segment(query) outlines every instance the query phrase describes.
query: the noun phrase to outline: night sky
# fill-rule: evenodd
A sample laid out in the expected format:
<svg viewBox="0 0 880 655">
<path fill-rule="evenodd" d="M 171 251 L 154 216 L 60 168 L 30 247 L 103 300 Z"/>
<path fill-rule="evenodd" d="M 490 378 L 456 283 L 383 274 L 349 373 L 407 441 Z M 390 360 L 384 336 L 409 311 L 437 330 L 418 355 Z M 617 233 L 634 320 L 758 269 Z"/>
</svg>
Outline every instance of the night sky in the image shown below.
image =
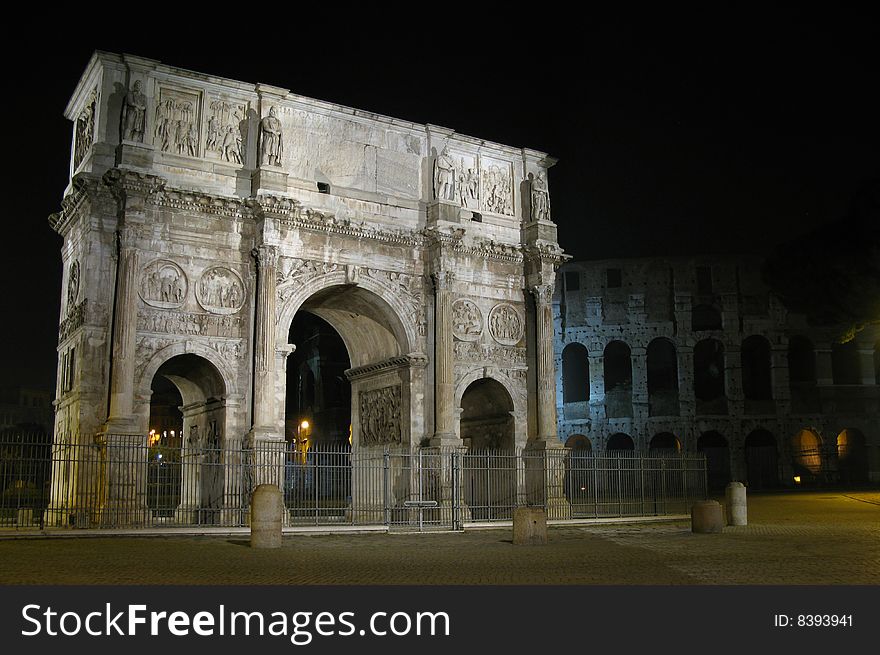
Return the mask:
<svg viewBox="0 0 880 655">
<path fill-rule="evenodd" d="M 153 21 L 145 35 L 133 33 L 145 20 L 122 21 L 104 32 L 71 24 L 55 35 L 44 29 L 4 44 L 7 81 L 6 115 L 7 203 L 2 277 L 7 310 L 2 328 L 2 383 L 53 387 L 61 279 L 60 238 L 48 227 L 47 215 L 58 210 L 66 181 L 72 127 L 62 112 L 94 49 L 132 53 L 180 67 L 254 83 L 263 81 L 304 95 L 416 122 L 438 124 L 475 137 L 545 151 L 560 160 L 549 174 L 552 210 L 562 247 L 577 259 L 710 253 L 765 253 L 774 245 L 845 214 L 854 192 L 864 181 L 880 177 L 878 24 L 858 15 L 810 16 L 795 12 L 782 14 L 658 16 L 638 27 L 592 15 L 545 19 L 535 10 L 492 22 L 475 22 L 460 32 L 414 19 L 404 27 L 379 18 L 364 24 L 340 24 L 329 5 L 319 16 L 284 16 L 249 27 L 233 16 L 222 29 L 179 29 L 194 24 L 181 18 L 174 29 L 159 29 L 166 21 Z M 19 93 L 30 100 L 24 112 L 14 96 Z M 243 32 L 268 35 L 243 43 Z"/>
</svg>

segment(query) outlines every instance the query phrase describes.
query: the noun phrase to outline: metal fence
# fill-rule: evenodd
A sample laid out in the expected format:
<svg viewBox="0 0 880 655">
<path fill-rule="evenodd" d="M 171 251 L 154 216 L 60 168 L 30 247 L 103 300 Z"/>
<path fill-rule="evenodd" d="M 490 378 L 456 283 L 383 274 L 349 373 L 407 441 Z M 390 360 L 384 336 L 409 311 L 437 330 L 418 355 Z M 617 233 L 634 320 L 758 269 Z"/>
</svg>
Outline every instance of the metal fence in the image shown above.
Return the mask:
<svg viewBox="0 0 880 655">
<path fill-rule="evenodd" d="M 225 449 L 149 446 L 145 437 L 112 435 L 83 443 L 58 443 L 21 437 L 0 440 L 0 525 L 9 527 L 126 528 L 166 526 L 248 526 L 251 493 L 258 484 L 276 484 L 283 492 L 287 526 L 318 525 L 383 525 L 395 530 L 459 529 L 469 522 L 509 521 L 518 505 L 544 506 L 550 519 L 686 513 L 692 502 L 706 497 L 706 459 L 702 456 L 663 455 L 639 456 L 629 452 L 597 454 L 565 448 L 515 451 L 420 448 L 351 448 L 347 444 L 323 445 L 305 450 L 284 442 Z"/>
</svg>

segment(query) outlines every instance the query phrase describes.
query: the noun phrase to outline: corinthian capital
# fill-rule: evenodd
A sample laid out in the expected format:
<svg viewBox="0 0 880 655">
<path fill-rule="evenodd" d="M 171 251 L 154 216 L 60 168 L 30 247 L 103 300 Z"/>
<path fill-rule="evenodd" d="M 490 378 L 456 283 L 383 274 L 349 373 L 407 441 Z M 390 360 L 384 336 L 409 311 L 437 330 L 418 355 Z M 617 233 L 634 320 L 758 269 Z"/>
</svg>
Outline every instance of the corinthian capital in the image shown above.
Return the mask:
<svg viewBox="0 0 880 655">
<path fill-rule="evenodd" d="M 432 274 L 433 283 L 436 291 L 443 291 L 450 290 L 455 280 L 455 274 L 451 271 L 440 271 Z"/>
<path fill-rule="evenodd" d="M 531 289 L 532 294 L 534 295 L 535 299 L 538 304 L 548 304 L 552 302 L 554 286 L 551 284 L 534 285 Z"/>
<path fill-rule="evenodd" d="M 276 246 L 263 244 L 252 250 L 252 255 L 261 269 L 265 269 L 270 267 L 274 268 L 278 265 L 279 252 Z"/>
</svg>

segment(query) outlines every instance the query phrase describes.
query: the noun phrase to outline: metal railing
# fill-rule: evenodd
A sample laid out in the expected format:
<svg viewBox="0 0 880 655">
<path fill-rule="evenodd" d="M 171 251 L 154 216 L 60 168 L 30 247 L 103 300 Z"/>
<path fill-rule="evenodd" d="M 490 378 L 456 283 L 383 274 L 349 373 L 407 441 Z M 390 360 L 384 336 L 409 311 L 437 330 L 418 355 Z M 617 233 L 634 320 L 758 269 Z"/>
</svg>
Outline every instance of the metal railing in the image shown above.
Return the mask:
<svg viewBox="0 0 880 655">
<path fill-rule="evenodd" d="M 571 449 L 470 450 L 454 448 L 352 448 L 346 444 L 323 444 L 304 450 L 285 442 L 261 442 L 252 446 L 217 448 L 149 446 L 145 436 L 107 435 L 84 442 L 59 442 L 23 437 L 0 439 L 0 527 L 130 528 L 166 526 L 248 526 L 250 497 L 257 484 L 271 483 L 282 489 L 285 507 L 284 525 L 383 525 L 395 530 L 458 529 L 468 522 L 510 521 L 517 506 L 544 506 L 550 520 L 591 517 L 656 515 L 688 512 L 690 503 L 706 497 L 706 465 L 704 456 L 661 455 L 641 456 L 628 452 L 595 454 Z"/>
</svg>

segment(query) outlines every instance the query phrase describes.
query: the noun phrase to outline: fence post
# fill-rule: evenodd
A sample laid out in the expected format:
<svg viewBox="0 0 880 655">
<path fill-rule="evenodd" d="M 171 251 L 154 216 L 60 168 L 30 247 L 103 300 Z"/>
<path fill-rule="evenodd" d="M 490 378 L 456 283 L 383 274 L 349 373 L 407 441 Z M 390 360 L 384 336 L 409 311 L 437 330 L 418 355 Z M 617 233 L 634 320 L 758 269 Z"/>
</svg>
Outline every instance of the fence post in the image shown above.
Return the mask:
<svg viewBox="0 0 880 655">
<path fill-rule="evenodd" d="M 383 504 L 384 508 L 383 515 L 385 525 L 390 525 L 390 501 L 389 497 L 390 489 L 389 483 L 390 459 L 390 453 L 386 446 L 383 456 Z"/>
</svg>

